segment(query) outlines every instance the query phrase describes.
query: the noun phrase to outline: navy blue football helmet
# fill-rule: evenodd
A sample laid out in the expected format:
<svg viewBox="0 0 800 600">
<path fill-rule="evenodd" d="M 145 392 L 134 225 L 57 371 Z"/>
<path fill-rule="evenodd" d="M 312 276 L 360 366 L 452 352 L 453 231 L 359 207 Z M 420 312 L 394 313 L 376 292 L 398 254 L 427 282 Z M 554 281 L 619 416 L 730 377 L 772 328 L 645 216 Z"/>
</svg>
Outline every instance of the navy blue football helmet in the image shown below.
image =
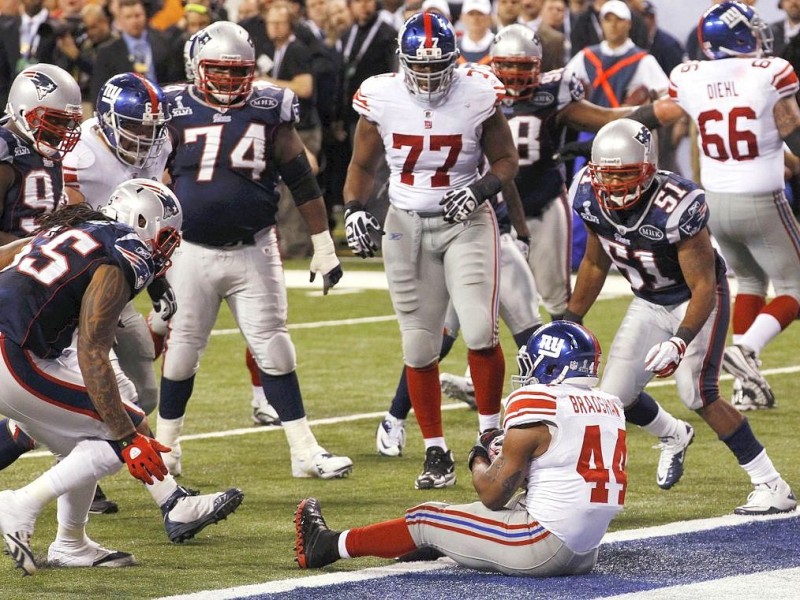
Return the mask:
<svg viewBox="0 0 800 600">
<path fill-rule="evenodd" d="M 103 86 L 98 95 L 95 112 L 101 131 L 107 142 L 122 162 L 137 167 L 144 167 L 157 157 L 167 139 L 166 125 L 171 117 L 168 102 L 162 90 L 142 76 L 134 73 L 123 73 L 110 78 Z"/>
<path fill-rule="evenodd" d="M 459 53 L 456 42 L 456 35 L 452 26 L 446 18 L 437 13 L 424 12 L 415 14 L 406 21 L 398 37 L 398 53 L 404 73 L 404 82 L 411 93 L 426 102 L 435 103 L 444 98 L 449 91 Z"/>
<path fill-rule="evenodd" d="M 520 348 L 517 355 L 519 375 L 512 377 L 512 388 L 533 384 L 557 384 L 562 382 L 591 387 L 597 383 L 601 354 L 599 342 L 589 330 L 573 322 L 561 321 L 554 321 L 539 328 L 532 334 L 526 345 Z"/>
<path fill-rule="evenodd" d="M 710 8 L 702 15 L 698 27 L 698 38 L 704 53 L 712 60 L 734 57 L 758 57 L 772 54 L 773 35 L 770 28 L 749 5 L 736 1 L 725 1 Z"/>
</svg>

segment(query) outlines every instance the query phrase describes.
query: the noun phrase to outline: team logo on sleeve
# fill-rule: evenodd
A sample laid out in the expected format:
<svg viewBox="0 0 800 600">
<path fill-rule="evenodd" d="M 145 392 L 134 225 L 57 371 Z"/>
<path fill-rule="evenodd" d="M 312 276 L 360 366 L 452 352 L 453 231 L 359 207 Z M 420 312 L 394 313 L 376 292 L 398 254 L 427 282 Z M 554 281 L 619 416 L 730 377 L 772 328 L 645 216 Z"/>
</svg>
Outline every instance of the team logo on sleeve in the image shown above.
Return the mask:
<svg viewBox="0 0 800 600">
<path fill-rule="evenodd" d="M 47 75 L 38 71 L 30 71 L 24 73 L 25 77 L 31 80 L 35 87 L 39 102 L 47 96 L 55 91 L 58 86 L 53 79 L 52 79 Z"/>
</svg>

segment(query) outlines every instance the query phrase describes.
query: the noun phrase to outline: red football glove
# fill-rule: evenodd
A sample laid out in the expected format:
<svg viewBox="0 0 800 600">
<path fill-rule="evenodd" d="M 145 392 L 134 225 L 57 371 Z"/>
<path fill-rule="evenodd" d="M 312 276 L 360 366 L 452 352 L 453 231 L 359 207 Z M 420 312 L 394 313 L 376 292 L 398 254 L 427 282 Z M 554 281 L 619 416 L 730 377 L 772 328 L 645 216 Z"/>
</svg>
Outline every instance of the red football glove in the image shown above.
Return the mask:
<svg viewBox="0 0 800 600">
<path fill-rule="evenodd" d="M 121 450 L 121 454 L 132 476 L 149 485 L 153 483 L 153 477 L 160 481 L 169 473 L 160 455 L 163 452 L 168 452 L 172 449 L 165 446 L 153 439 L 136 432 L 132 437 L 117 442 Z"/>
</svg>

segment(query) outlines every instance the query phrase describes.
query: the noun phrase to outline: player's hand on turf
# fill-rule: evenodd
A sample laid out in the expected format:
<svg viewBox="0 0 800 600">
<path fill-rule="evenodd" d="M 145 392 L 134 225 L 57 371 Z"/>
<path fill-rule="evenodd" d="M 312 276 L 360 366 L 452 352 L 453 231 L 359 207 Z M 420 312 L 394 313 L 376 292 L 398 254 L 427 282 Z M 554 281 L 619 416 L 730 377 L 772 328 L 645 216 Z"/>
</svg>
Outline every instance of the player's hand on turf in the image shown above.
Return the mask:
<svg viewBox="0 0 800 600">
<path fill-rule="evenodd" d="M 382 236 L 384 233 L 377 219 L 363 208 L 358 202 L 349 202 L 345 211 L 345 232 L 348 245 L 354 254 L 363 258 L 372 257 L 378 249 L 378 246 L 373 239 L 372 234 L 373 231 Z"/>
<path fill-rule="evenodd" d="M 174 291 L 165 276 L 161 276 L 153 280 L 147 289 L 149 295 L 154 309 L 161 317 L 165 321 L 170 320 L 177 310 L 178 306 Z"/>
<path fill-rule="evenodd" d="M 468 186 L 446 192 L 439 204 L 444 208 L 444 220 L 449 223 L 459 223 L 464 221 L 477 209 L 481 202 L 472 187 Z"/>
<path fill-rule="evenodd" d="M 645 360 L 645 366 L 646 370 L 656 373 L 657 377 L 663 378 L 673 374 L 678 367 L 685 353 L 687 345 L 685 341 L 679 337 L 673 336 L 668 341 L 657 344 L 650 349 L 647 354 Z"/>
<path fill-rule="evenodd" d="M 314 282 L 317 274 L 322 275 L 323 287 L 323 294 L 327 295 L 328 291 L 337 284 L 343 274 L 340 262 L 336 255 L 334 243 L 328 231 L 312 235 L 311 238 L 314 250 L 310 265 L 310 282 Z"/>
<path fill-rule="evenodd" d="M 168 452 L 172 449 L 161 444 L 154 439 L 135 432 L 133 436 L 116 442 L 120 448 L 122 457 L 132 476 L 148 485 L 153 483 L 154 478 L 161 482 L 169 472 L 160 455 L 163 452 Z"/>
</svg>

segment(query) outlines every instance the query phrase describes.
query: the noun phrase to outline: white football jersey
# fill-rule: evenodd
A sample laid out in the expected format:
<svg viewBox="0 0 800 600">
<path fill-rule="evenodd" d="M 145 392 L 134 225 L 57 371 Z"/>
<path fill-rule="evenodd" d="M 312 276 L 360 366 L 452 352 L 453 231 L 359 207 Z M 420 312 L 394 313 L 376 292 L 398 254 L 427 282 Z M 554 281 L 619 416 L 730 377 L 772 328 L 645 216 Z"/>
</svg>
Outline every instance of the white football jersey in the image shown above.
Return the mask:
<svg viewBox="0 0 800 600">
<path fill-rule="evenodd" d="M 65 156 L 63 163 L 65 185 L 82 193 L 86 202 L 96 209 L 106 205 L 112 192 L 120 183 L 135 178 L 146 178 L 161 181 L 167 160 L 171 151 L 169 139 L 164 146 L 161 153 L 144 168 L 131 166 L 119 160 L 115 152 L 106 142 L 98 126 L 96 117 L 92 117 L 81 125 L 82 133 L 79 141 L 74 150 Z"/>
<path fill-rule="evenodd" d="M 627 455 L 624 409 L 618 398 L 602 391 L 570 385 L 529 385 L 513 392 L 506 401 L 503 427 L 506 432 L 513 427 L 540 422 L 548 425 L 552 438 L 548 450 L 530 463 L 525 503 L 529 514 L 576 552 L 585 552 L 599 546 L 611 520 L 623 507 L 627 482 L 625 467 Z"/>
<path fill-rule="evenodd" d="M 799 89 L 798 79 L 791 65 L 783 58 L 729 58 L 713 61 L 693 61 L 674 67 L 670 79 L 670 95 L 691 117 L 697 125 L 701 162 L 701 177 L 703 186 L 712 193 L 767 193 L 784 188 L 783 143 L 774 120 L 773 111 L 775 105 L 780 99 L 794 95 Z"/>
<path fill-rule="evenodd" d="M 443 102 L 435 106 L 430 106 L 411 95 L 404 83 L 402 74 L 385 74 L 371 77 L 363 82 L 353 98 L 353 107 L 361 115 L 376 125 L 383 140 L 388 164 L 390 168 L 389 197 L 391 203 L 399 209 L 427 212 L 441 211 L 440 202 L 446 191 L 467 186 L 476 180 L 482 156 L 481 143 L 482 125 L 494 112 L 504 88 L 492 74 L 479 69 L 455 69 L 450 91 Z"/>
</svg>

